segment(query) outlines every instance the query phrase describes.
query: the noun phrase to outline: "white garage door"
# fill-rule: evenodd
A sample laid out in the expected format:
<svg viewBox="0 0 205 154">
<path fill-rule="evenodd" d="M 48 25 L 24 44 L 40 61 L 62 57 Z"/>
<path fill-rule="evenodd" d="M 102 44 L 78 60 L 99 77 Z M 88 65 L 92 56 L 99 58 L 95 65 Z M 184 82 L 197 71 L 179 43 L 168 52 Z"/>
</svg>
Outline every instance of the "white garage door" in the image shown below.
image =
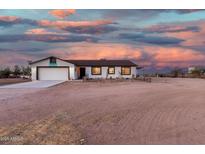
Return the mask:
<svg viewBox="0 0 205 154">
<path fill-rule="evenodd" d="M 69 72 L 68 73 L 68 68 L 38 68 L 38 79 L 41 80 L 68 80 Z"/>
</svg>

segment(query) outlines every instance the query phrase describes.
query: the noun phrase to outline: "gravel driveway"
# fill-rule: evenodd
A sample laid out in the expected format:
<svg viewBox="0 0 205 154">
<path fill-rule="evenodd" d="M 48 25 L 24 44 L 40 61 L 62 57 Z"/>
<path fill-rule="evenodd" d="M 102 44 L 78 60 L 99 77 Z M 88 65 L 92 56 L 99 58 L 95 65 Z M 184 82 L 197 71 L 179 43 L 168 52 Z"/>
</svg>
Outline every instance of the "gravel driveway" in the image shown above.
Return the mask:
<svg viewBox="0 0 205 154">
<path fill-rule="evenodd" d="M 49 139 L 46 132 L 57 132 L 61 125 L 56 126 L 52 121 L 47 129 L 41 129 L 45 126 L 40 122 L 39 127 L 36 123 L 32 124 L 31 121 L 39 121 L 59 113 L 67 119 L 62 123 L 63 129 L 64 130 L 69 128 L 64 126 L 71 124 L 73 128 L 83 136 L 87 144 L 205 144 L 205 93 L 204 89 L 205 85 L 205 80 L 201 79 L 164 79 L 154 79 L 152 83 L 138 82 L 115 82 L 111 83 L 93 82 L 66 82 L 57 86 L 44 89 L 24 95 L 18 97 L 5 100 L 0 100 L 0 126 L 8 129 L 20 124 L 24 124 L 29 127 L 18 129 L 19 131 L 32 135 L 32 133 L 28 133 L 31 129 L 31 125 L 39 129 L 34 131 L 38 133 L 44 130 L 40 137 Z M 58 134 L 57 137 L 63 138 L 65 134 Z M 66 142 L 56 142 L 59 144 L 66 144 Z M 73 138 L 71 133 L 69 137 Z M 48 121 L 44 120 L 44 124 Z M 48 142 L 51 143 L 57 143 L 55 142 Z"/>
</svg>

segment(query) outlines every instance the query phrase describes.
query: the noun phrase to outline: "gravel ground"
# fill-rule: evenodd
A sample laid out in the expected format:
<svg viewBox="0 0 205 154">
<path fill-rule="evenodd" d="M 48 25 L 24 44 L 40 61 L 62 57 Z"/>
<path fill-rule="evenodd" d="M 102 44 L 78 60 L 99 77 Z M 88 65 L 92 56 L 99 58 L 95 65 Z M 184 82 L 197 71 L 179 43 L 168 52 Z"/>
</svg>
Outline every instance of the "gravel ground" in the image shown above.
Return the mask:
<svg viewBox="0 0 205 154">
<path fill-rule="evenodd" d="M 16 134 L 24 137 L 23 142 L 17 142 L 19 144 L 80 144 L 79 140 L 86 144 L 205 144 L 205 80 L 201 79 L 180 79 L 161 78 L 153 79 L 153 83 L 147 83 L 138 81 L 130 82 L 104 82 L 67 82 L 54 87 L 29 92 L 21 90 L 21 95 L 15 96 L 15 93 L 10 93 L 10 97 L 6 99 L 0 99 L 0 136 L 4 136 L 10 134 L 16 135 L 15 130 L 21 130 Z M 64 115 L 66 112 L 66 120 L 57 125 L 54 121 L 60 115 Z M 44 121 L 43 125 L 48 125 L 47 129 L 43 129 L 43 133 L 38 133 L 39 129 L 38 124 L 42 125 L 42 121 Z M 25 140 L 34 134 L 39 140 L 26 142 Z M 9 94 L 10 90 L 1 88 L 0 93 Z M 57 133 L 54 138 L 50 138 L 51 132 Z M 15 144 L 16 142 L 5 142 L 9 144 Z M 70 141 L 65 142 L 66 138 L 70 138 Z M 66 132 L 71 127 L 73 131 Z M 59 140 L 59 137 L 64 137 L 64 140 Z M 48 131 L 49 127 L 53 131 Z M 48 118 L 53 120 L 45 120 Z"/>
</svg>

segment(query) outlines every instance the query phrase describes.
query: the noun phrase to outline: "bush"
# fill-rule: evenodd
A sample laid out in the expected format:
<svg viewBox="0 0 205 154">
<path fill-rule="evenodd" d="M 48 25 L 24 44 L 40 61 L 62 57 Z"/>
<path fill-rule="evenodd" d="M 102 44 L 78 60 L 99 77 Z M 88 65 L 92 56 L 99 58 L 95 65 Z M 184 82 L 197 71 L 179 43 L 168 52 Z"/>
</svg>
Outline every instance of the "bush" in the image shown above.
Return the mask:
<svg viewBox="0 0 205 154">
<path fill-rule="evenodd" d="M 1 69 L 0 70 L 0 78 L 10 78 L 8 77 L 12 78 L 10 77 L 14 78 L 19 77 L 22 75 L 27 78 L 31 76 L 31 68 L 29 66 L 25 67 L 23 66 L 19 67 L 18 65 L 15 65 L 13 69 L 13 71 L 10 71 L 12 70 L 8 67 Z"/>
<path fill-rule="evenodd" d="M 200 77 L 202 73 L 203 72 L 199 69 L 196 69 L 192 71 L 191 74 L 195 76 Z"/>
<path fill-rule="evenodd" d="M 8 67 L 4 69 L 1 69 L 0 72 L 0 78 L 8 78 L 10 76 L 11 72 L 10 68 Z"/>
</svg>

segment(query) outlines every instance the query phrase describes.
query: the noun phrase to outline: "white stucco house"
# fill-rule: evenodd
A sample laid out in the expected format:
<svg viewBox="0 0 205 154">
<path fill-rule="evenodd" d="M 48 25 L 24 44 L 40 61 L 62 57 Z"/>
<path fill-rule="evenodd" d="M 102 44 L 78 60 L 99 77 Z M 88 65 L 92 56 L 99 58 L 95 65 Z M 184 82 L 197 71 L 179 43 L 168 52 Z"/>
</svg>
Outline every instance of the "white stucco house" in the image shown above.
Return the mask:
<svg viewBox="0 0 205 154">
<path fill-rule="evenodd" d="M 66 60 L 59 58 L 51 56 L 46 58 L 31 62 L 30 63 L 31 68 L 32 80 L 74 80 L 81 79 L 85 76 L 88 78 L 92 79 L 101 78 L 131 78 L 136 76 L 138 67 L 136 64 L 129 60 L 107 60 L 103 59 L 99 60 Z"/>
</svg>

